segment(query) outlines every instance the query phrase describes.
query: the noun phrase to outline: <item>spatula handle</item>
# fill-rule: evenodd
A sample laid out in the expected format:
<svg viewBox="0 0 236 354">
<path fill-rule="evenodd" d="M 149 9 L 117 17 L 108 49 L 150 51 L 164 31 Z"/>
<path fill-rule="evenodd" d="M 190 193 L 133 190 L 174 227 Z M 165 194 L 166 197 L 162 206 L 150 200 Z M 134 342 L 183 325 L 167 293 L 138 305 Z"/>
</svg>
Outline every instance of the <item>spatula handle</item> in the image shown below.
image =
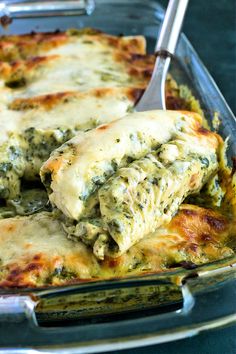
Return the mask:
<svg viewBox="0 0 236 354">
<path fill-rule="evenodd" d="M 161 29 L 157 43 L 155 49 L 156 53 L 165 51 L 168 53 L 173 55 L 176 47 L 181 30 L 185 14 L 189 0 L 170 0 L 167 8 L 166 13 Z"/>
<path fill-rule="evenodd" d="M 151 80 L 145 92 L 136 106 L 136 111 L 146 111 L 156 109 L 166 109 L 165 96 L 165 83 L 171 58 L 175 51 L 178 40 L 189 0 L 169 0 L 168 6 L 166 12 L 155 49 L 155 52 L 157 57 Z"/>
</svg>

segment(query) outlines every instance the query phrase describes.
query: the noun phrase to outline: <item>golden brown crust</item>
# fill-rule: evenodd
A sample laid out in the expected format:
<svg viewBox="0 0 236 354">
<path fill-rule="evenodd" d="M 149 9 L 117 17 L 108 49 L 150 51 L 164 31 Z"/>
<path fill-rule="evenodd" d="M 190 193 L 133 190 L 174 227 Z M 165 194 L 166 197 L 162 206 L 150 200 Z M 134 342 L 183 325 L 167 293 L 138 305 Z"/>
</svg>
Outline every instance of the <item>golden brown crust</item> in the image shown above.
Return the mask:
<svg viewBox="0 0 236 354">
<path fill-rule="evenodd" d="M 33 77 L 33 76 L 37 74 L 38 69 L 49 65 L 59 58 L 59 56 L 55 55 L 51 55 L 53 56 L 44 56 L 32 57 L 24 61 L 22 60 L 13 61 L 9 63 L 4 62 L 0 62 L 0 77 L 4 79 L 7 83 L 8 82 L 16 80 L 19 80 L 23 78 L 26 80 Z"/>
<path fill-rule="evenodd" d="M 83 279 L 91 278 L 91 275 L 97 271 L 97 265 L 90 253 L 83 244 L 77 245 L 66 239 L 65 234 L 60 223 L 47 213 L 40 213 L 31 217 L 10 218 L 0 221 L 0 245 L 5 254 L 1 256 L 0 277 L 0 286 L 5 287 L 32 287 L 62 284 L 68 282 L 75 277 Z"/>
<path fill-rule="evenodd" d="M 64 285 L 83 281 L 99 280 L 125 276 L 167 271 L 171 268 L 181 266 L 185 264 L 197 265 L 221 259 L 233 255 L 233 250 L 225 246 L 230 236 L 231 224 L 229 220 L 219 212 L 191 205 L 184 204 L 170 223 L 153 234 L 135 245 L 126 253 L 117 258 L 105 257 L 104 261 L 98 262 L 93 255 L 92 250 L 80 243 L 67 240 L 58 224 L 57 231 L 60 235 L 62 244 L 55 244 L 54 234 L 47 235 L 49 248 L 45 249 L 39 237 L 34 239 L 34 247 L 24 234 L 24 227 L 19 231 L 18 225 L 12 218 L 0 223 L 1 233 L 0 240 L 1 248 L 4 249 L 4 242 L 16 241 L 16 236 L 22 248 L 22 256 L 17 257 L 0 268 L 0 287 L 38 287 L 56 285 Z M 19 224 L 23 221 L 18 219 Z"/>
<path fill-rule="evenodd" d="M 7 86 L 9 82 L 22 79 L 26 81 L 34 79 L 38 74 L 40 70 L 48 69 L 54 63 L 58 60 L 62 59 L 64 57 L 57 55 L 52 55 L 48 56 L 43 56 L 31 57 L 25 60 L 19 60 L 13 61 L 9 63 L 5 62 L 0 62 L 0 77 L 5 81 Z M 135 79 L 133 86 L 139 85 L 139 91 L 144 90 L 148 83 L 151 77 L 153 69 L 153 65 L 146 64 L 146 56 L 143 56 L 143 62 L 139 61 L 139 65 L 133 66 L 133 64 L 126 60 L 125 55 L 122 60 L 122 55 L 114 55 L 116 61 L 124 65 L 124 72 L 127 72 L 131 78 Z"/>
<path fill-rule="evenodd" d="M 27 98 L 18 98 L 14 100 L 9 104 L 8 108 L 12 110 L 21 111 L 29 110 L 34 109 L 43 108 L 46 110 L 50 110 L 54 107 L 60 103 L 66 103 L 67 100 L 71 98 L 77 97 L 79 95 L 84 95 L 79 93 L 73 92 L 58 92 L 58 93 L 39 96 Z"/>
<path fill-rule="evenodd" d="M 117 51 L 114 55 L 114 57 L 117 62 L 121 62 L 125 63 L 125 66 L 127 71 L 130 76 L 140 80 L 141 82 L 142 80 L 143 87 L 145 87 L 149 81 L 151 77 L 153 70 L 155 62 L 155 57 L 154 55 L 142 54 L 138 54 L 120 51 L 120 52 Z"/>
<path fill-rule="evenodd" d="M 138 261 L 144 261 L 144 273 L 150 273 L 164 271 L 174 267 L 182 266 L 182 264 L 187 263 L 198 265 L 224 258 L 233 254 L 232 250 L 224 245 L 229 237 L 231 225 L 225 216 L 212 210 L 185 204 L 181 208 L 177 214 L 168 225 L 155 232 L 152 237 L 144 239 L 130 249 L 129 252 L 117 258 L 113 259 L 106 257 L 103 263 L 104 267 L 115 273 L 120 275 L 128 269 L 130 274 L 130 260 L 132 257 Z M 134 274 L 139 274 L 138 269 Z"/>
<path fill-rule="evenodd" d="M 197 244 L 201 244 L 207 241 L 212 242 L 217 242 L 219 241 L 224 242 L 228 234 L 230 221 L 227 218 L 218 212 L 213 210 L 185 204 L 180 207 L 180 212 L 171 222 L 169 226 L 171 231 L 180 233 L 187 240 L 191 240 Z"/>
<path fill-rule="evenodd" d="M 3 60 L 0 64 L 0 76 L 6 81 L 6 85 L 10 87 L 9 82 L 20 80 L 22 85 L 23 80 L 26 82 L 36 77 L 40 69 L 48 70 L 53 62 L 63 59 L 64 55 L 51 55 L 50 51 L 64 45 L 74 45 L 75 49 L 75 55 L 79 55 L 80 51 L 80 46 L 84 44 L 88 46 L 92 43 L 99 47 L 103 44 L 104 48 L 103 51 L 108 51 L 107 54 L 112 55 L 114 61 L 123 65 L 123 72 L 127 74 L 138 82 L 141 88 L 145 87 L 151 75 L 155 59 L 153 56 L 145 55 L 145 47 L 146 45 L 144 37 L 140 36 L 132 37 L 119 37 L 113 36 L 97 31 L 88 29 L 86 30 L 70 30 L 66 32 L 46 33 L 33 33 L 28 35 L 8 36 L 4 36 L 0 38 L 0 60 Z"/>
<path fill-rule="evenodd" d="M 85 40 L 102 41 L 113 47 L 118 48 L 121 50 L 141 54 L 145 54 L 145 41 L 142 36 L 135 37 L 127 41 L 126 37 L 119 37 L 108 35 L 97 30 L 91 29 L 73 30 L 73 29 L 66 32 L 55 31 L 57 32 L 44 32 L 40 33 L 33 32 L 29 34 L 4 36 L 0 37 L 0 60 L 5 61 L 10 61 L 22 59 L 32 56 L 41 55 L 52 49 L 56 48 L 68 42 L 76 42 L 76 38 L 83 37 Z"/>
<path fill-rule="evenodd" d="M 5 61 L 23 60 L 31 56 L 35 56 L 42 52 L 46 52 L 53 48 L 57 47 L 67 42 L 68 38 L 67 34 L 62 32 L 56 33 L 33 33 L 24 35 L 8 36 L 2 36 L 0 39 L 0 60 Z"/>
<path fill-rule="evenodd" d="M 8 106 L 9 109 L 18 111 L 22 111 L 34 109 L 38 109 L 40 108 L 49 111 L 59 104 L 65 104 L 73 99 L 78 99 L 89 96 L 91 97 L 93 96 L 101 99 L 107 96 L 117 95 L 122 93 L 131 101 L 135 103 L 140 97 L 144 91 L 139 88 L 97 88 L 89 90 L 89 93 L 85 93 L 78 91 L 67 91 L 38 96 L 27 98 L 18 98 L 13 100 Z"/>
<path fill-rule="evenodd" d="M 82 30 L 69 30 L 66 32 L 44 33 L 34 33 L 25 35 L 11 36 L 3 36 L 0 40 L 0 59 L 10 61 L 14 60 L 14 63 L 0 64 L 0 74 L 5 81 L 8 87 L 21 88 L 29 81 L 34 81 L 34 77 L 41 76 L 37 74 L 38 70 L 45 68 L 46 69 L 56 60 L 60 61 L 61 55 L 53 56 L 46 56 L 48 51 L 73 42 L 76 46 L 77 41 L 91 42 L 104 43 L 108 49 L 112 51 L 114 61 L 123 66 L 124 70 L 130 77 L 130 83 L 124 84 L 129 86 L 136 87 L 136 91 L 131 92 L 135 103 L 140 98 L 151 77 L 155 61 L 155 56 L 145 54 L 145 40 L 142 36 L 128 37 L 118 37 L 109 35 L 93 29 L 84 29 Z M 179 97 L 177 86 L 172 80 L 168 79 L 166 85 L 166 100 L 168 109 L 177 109 L 184 108 L 189 110 L 189 106 L 185 100 Z M 12 53 L 11 59 L 7 60 L 7 48 L 13 44 L 17 54 Z"/>
<path fill-rule="evenodd" d="M 193 135 L 197 137 L 197 138 L 203 147 L 204 145 L 206 148 L 210 146 L 214 148 L 214 149 L 218 149 L 223 142 L 223 140 L 220 135 L 205 128 L 204 129 L 202 125 L 203 119 L 201 115 L 195 112 L 192 112 L 183 110 L 179 110 L 180 113 L 182 113 L 187 116 L 191 119 L 194 118 L 194 124 L 192 127 L 193 131 Z M 190 132 L 190 136 L 192 135 Z"/>
</svg>

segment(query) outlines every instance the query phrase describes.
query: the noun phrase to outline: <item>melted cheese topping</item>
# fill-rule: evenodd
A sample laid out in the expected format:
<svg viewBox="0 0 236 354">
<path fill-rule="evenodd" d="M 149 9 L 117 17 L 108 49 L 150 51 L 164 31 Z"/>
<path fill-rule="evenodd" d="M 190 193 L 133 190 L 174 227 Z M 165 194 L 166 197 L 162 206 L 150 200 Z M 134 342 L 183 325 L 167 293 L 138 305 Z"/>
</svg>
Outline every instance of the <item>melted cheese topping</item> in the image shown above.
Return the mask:
<svg viewBox="0 0 236 354">
<path fill-rule="evenodd" d="M 1 235 L 0 241 L 1 253 L 1 266 L 0 277 L 8 282 L 19 283 L 15 285 L 27 283 L 39 286 L 45 284 L 47 278 L 50 283 L 50 278 L 58 268 L 58 273 L 66 264 L 66 269 L 62 270 L 66 280 L 71 276 L 75 276 L 81 278 L 90 278 L 92 274 L 96 275 L 97 262 L 91 256 L 91 254 L 82 243 L 74 244 L 66 239 L 63 229 L 59 222 L 48 213 L 40 213 L 29 217 L 20 217 L 5 219 L 0 221 Z M 14 269 L 20 269 L 17 275 Z M 10 272 L 13 276 L 6 276 Z"/>
<path fill-rule="evenodd" d="M 32 127 L 43 130 L 51 130 L 59 128 L 67 128 L 81 130 L 85 130 L 90 129 L 100 124 L 111 121 L 126 115 L 128 110 L 132 107 L 139 91 L 135 89 L 115 88 L 104 89 L 102 88 L 92 90 L 86 93 L 74 92 L 65 92 L 61 94 L 44 96 L 39 97 L 32 99 L 17 99 L 12 102 L 9 109 L 4 105 L 0 106 L 0 115 L 1 113 L 0 126 L 1 132 L 0 141 L 3 142 L 7 140 L 10 133 L 15 132 L 22 133 L 27 129 Z"/>
<path fill-rule="evenodd" d="M 117 258 L 113 259 L 106 257 L 103 262 L 98 262 L 90 249 L 81 242 L 74 242 L 67 239 L 64 231 L 59 221 L 49 213 L 41 213 L 28 217 L 18 217 L 0 220 L 0 242 L 1 252 L 0 275 L 0 286 L 17 287 L 35 287 L 51 285 L 61 285 L 85 279 L 103 279 L 150 272 L 158 272 L 190 262 L 200 264 L 233 255 L 233 250 L 223 245 L 228 237 L 231 226 L 225 217 L 216 212 L 195 206 L 183 205 L 179 213 L 173 219 L 171 223 L 160 229 L 131 248 L 128 252 Z"/>
<path fill-rule="evenodd" d="M 45 94 L 74 90 L 86 91 L 89 89 L 98 87 L 137 86 L 137 82 L 132 81 L 128 73 L 124 72 L 123 68 L 119 63 L 115 63 L 111 60 L 106 60 L 103 56 L 99 61 L 95 53 L 91 55 L 91 58 L 96 58 L 97 60 L 84 61 L 84 57 L 80 58 L 75 56 L 71 57 L 68 56 L 64 57 L 47 57 L 47 61 L 43 64 L 39 65 L 31 70 L 22 68 L 22 75 L 15 78 L 10 67 L 10 75 L 6 77 L 2 85 L 4 86 L 6 81 L 8 86 L 11 85 L 18 80 L 25 80 L 27 86 L 17 92 L 17 96 L 28 97 Z"/>
<path fill-rule="evenodd" d="M 82 29 L 70 29 L 65 32 L 56 32 L 48 33 L 44 32 L 40 33 L 35 33 L 20 35 L 1 36 L 0 41 L 0 57 L 2 61 L 11 61 L 19 59 L 25 59 L 32 56 L 50 54 L 66 54 L 73 55 L 75 51 L 75 47 L 82 47 L 83 52 L 87 50 L 87 54 L 91 53 L 91 46 L 95 51 L 97 47 L 109 50 L 113 47 L 117 48 L 128 53 L 145 54 L 146 42 L 144 36 L 136 36 L 118 37 L 106 34 L 90 28 L 84 28 Z"/>
<path fill-rule="evenodd" d="M 47 49 L 43 48 L 41 56 L 33 57 L 8 63 L 0 63 L 0 85 L 3 91 L 5 86 L 13 88 L 12 93 L 14 96 L 27 97 L 38 95 L 75 90 L 86 91 L 89 89 L 99 87 L 145 87 L 151 74 L 155 57 L 145 55 L 145 40 L 142 36 L 118 38 L 101 34 L 94 35 L 82 34 L 77 36 L 67 35 L 66 40 L 62 40 L 60 44 Z M 38 54 L 41 54 L 40 49 Z"/>
</svg>

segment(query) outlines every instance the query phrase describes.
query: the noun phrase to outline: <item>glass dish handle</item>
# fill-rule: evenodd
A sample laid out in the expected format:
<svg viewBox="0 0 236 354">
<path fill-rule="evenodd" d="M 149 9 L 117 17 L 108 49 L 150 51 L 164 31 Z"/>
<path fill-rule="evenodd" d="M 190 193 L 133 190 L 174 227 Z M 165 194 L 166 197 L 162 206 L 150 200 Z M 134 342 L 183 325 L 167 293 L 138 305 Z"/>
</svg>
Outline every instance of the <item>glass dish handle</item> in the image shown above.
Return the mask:
<svg viewBox="0 0 236 354">
<path fill-rule="evenodd" d="M 1 23 L 5 19 L 36 17 L 74 15 L 90 15 L 93 11 L 95 7 L 95 0 L 67 0 L 35 1 L 24 0 L 22 1 L 15 1 L 8 2 L 10 1 L 0 2 L 0 11 Z"/>
<path fill-rule="evenodd" d="M 182 309 L 172 312 L 151 316 L 120 321 L 104 323 L 95 323 L 69 326 L 65 324 L 61 327 L 42 327 L 38 326 L 35 316 L 34 309 L 37 301 L 27 296 L 4 296 L 0 297 L 0 329 L 1 347 L 11 347 L 20 345 L 22 354 L 22 348 L 30 348 L 32 346 L 40 352 L 40 348 L 45 351 L 47 347 L 49 351 L 51 345 L 58 345 L 62 348 L 72 344 L 74 345 L 70 347 L 73 354 L 73 348 L 84 350 L 89 350 L 93 352 L 126 348 L 129 341 L 129 347 L 167 342 L 172 340 L 179 339 L 194 335 L 201 331 L 210 329 L 236 322 L 236 280 L 232 279 L 225 282 L 220 285 L 214 286 L 207 292 L 191 292 L 196 286 L 194 279 L 189 279 L 182 287 L 183 301 L 183 305 Z M 14 347 L 14 353 L 18 352 Z"/>
</svg>

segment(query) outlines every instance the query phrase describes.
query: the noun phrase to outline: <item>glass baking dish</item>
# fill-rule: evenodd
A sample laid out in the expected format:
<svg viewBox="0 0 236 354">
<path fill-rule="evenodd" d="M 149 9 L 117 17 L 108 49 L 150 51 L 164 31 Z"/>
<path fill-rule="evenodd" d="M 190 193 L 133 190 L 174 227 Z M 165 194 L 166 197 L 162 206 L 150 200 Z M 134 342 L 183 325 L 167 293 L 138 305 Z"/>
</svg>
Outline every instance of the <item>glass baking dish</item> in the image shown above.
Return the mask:
<svg viewBox="0 0 236 354">
<path fill-rule="evenodd" d="M 191 336 L 205 330 L 225 325 L 236 321 L 236 256 L 230 258 L 201 266 L 194 269 L 183 269 L 157 274 L 150 274 L 145 276 L 96 282 L 83 282 L 73 285 L 42 289 L 0 290 L 0 352 L 11 351 L 15 353 L 28 353 L 33 347 L 37 352 L 78 353 L 102 352 L 110 350 L 135 347 L 165 342 Z M 112 34 L 122 34 L 129 35 L 142 34 L 148 39 L 148 51 L 152 52 L 164 11 L 156 1 L 135 0 L 131 1 L 98 0 L 95 7 L 73 14 L 73 10 L 68 14 L 61 9 L 60 13 L 54 12 L 52 17 L 42 17 L 40 12 L 31 10 L 30 16 L 25 9 L 7 14 L 16 18 L 7 28 L 0 30 L 1 34 L 12 33 L 24 33 L 34 31 L 48 31 L 63 30 L 73 27 L 94 27 Z M 232 113 L 211 77 L 187 39 L 183 34 L 178 45 L 176 56 L 172 63 L 171 72 L 178 83 L 187 84 L 198 99 L 210 124 L 214 113 L 217 112 L 222 122 L 220 132 L 224 138 L 230 136 L 228 154 L 229 159 L 236 154 L 236 122 Z M 85 1 L 79 5 L 87 6 L 89 2 Z"/>
</svg>

